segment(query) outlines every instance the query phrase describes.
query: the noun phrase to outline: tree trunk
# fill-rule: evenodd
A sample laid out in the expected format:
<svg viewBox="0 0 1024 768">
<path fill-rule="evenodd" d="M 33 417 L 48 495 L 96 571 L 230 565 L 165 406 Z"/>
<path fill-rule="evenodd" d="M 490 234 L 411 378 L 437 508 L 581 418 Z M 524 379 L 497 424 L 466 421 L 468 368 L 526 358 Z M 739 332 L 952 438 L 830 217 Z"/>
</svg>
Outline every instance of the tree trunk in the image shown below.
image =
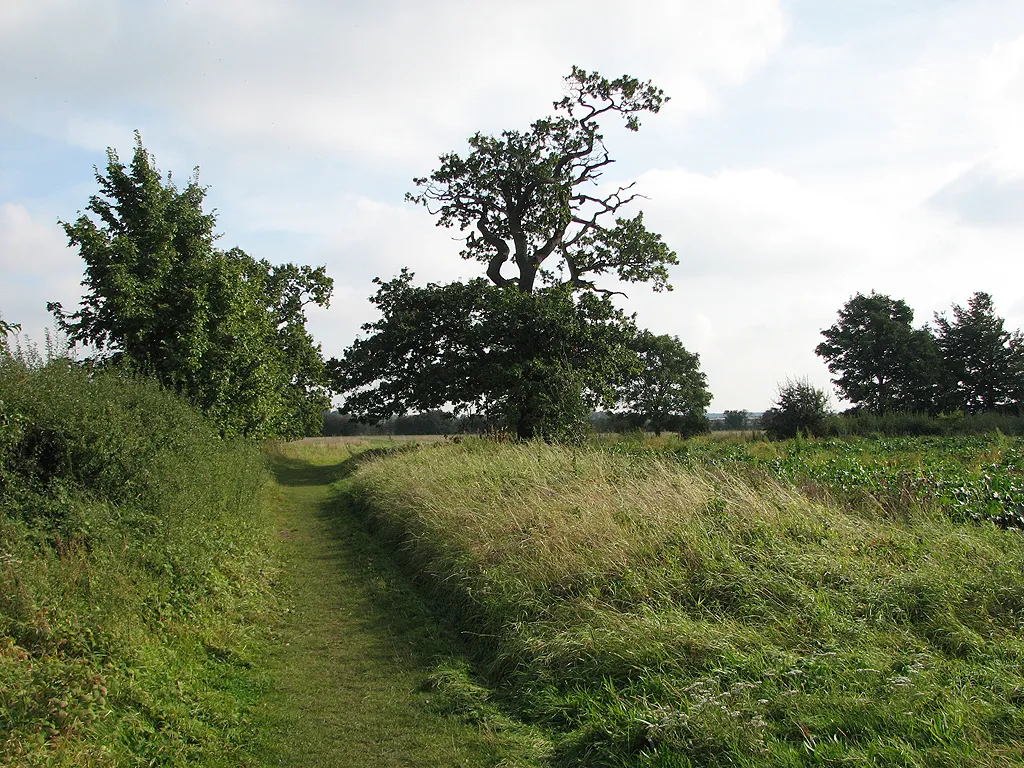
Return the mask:
<svg viewBox="0 0 1024 768">
<path fill-rule="evenodd" d="M 520 275 L 518 283 L 518 288 L 521 293 L 532 294 L 534 291 L 535 282 L 538 268 L 535 264 L 529 263 L 520 263 L 519 266 Z"/>
</svg>

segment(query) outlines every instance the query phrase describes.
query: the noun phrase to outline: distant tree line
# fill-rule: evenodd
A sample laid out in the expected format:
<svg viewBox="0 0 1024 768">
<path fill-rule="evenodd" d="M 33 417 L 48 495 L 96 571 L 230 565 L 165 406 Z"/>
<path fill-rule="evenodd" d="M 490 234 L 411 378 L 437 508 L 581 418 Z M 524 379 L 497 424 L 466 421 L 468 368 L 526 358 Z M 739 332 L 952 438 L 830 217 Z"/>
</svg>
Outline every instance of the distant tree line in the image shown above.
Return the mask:
<svg viewBox="0 0 1024 768">
<path fill-rule="evenodd" d="M 821 332 L 824 339 L 814 351 L 826 361 L 838 393 L 852 404 L 854 410 L 881 415 L 895 412 L 931 414 L 999 412 L 1018 414 L 1024 404 L 1024 338 L 1019 331 L 1007 331 L 1004 319 L 996 315 L 990 294 L 977 291 L 964 306 L 953 304 L 950 315 L 936 313 L 933 323 L 914 328 L 914 314 L 905 301 L 872 292 L 869 296 L 858 293 L 844 305 L 835 324 Z"/>
<path fill-rule="evenodd" d="M 437 435 L 482 434 L 497 429 L 484 416 L 476 414 L 457 415 L 449 411 L 436 409 L 421 413 L 415 413 L 396 416 L 377 422 L 369 422 L 335 410 L 325 412 L 323 416 L 323 435 L 328 436 L 393 435 Z"/>
<path fill-rule="evenodd" d="M 853 406 L 842 414 L 832 414 L 828 393 L 804 379 L 790 380 L 780 386 L 774 405 L 762 415 L 761 424 L 767 436 L 781 440 L 798 434 L 824 436 L 863 435 L 940 435 L 981 433 L 998 429 L 1007 434 L 1024 434 L 1024 338 L 1020 331 L 1007 331 L 1004 319 L 996 314 L 991 296 L 981 291 L 972 295 L 966 306 L 954 304 L 948 314 L 936 313 L 931 324 L 913 327 L 914 312 L 904 301 L 873 292 L 867 295 L 857 293 L 839 310 L 837 322 L 825 330 L 815 352 L 827 362 L 836 391 Z"/>
</svg>

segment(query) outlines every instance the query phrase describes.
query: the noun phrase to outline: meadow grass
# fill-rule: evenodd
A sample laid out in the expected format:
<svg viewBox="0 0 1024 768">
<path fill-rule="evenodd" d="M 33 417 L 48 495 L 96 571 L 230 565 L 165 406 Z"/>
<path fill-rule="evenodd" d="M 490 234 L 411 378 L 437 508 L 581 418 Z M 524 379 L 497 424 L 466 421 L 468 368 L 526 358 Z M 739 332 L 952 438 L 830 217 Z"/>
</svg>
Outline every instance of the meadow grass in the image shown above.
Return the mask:
<svg viewBox="0 0 1024 768">
<path fill-rule="evenodd" d="M 423 448 L 366 464 L 355 473 L 348 492 L 379 536 L 394 548 L 431 600 L 471 642 L 475 680 L 488 696 L 553 734 L 555 765 L 634 766 L 776 766 L 780 765 L 993 766 L 1024 764 L 1024 541 L 1019 531 L 951 520 L 939 507 L 920 503 L 897 514 L 881 506 L 825 503 L 750 467 L 703 467 L 649 455 L 614 455 L 607 451 L 471 441 Z"/>
</svg>

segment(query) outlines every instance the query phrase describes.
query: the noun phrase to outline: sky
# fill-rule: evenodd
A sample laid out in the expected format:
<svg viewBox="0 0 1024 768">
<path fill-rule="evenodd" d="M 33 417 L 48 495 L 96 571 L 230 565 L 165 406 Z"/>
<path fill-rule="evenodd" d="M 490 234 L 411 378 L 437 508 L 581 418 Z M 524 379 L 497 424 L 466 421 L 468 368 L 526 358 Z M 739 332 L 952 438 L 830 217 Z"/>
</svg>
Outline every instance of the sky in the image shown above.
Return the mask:
<svg viewBox="0 0 1024 768">
<path fill-rule="evenodd" d="M 442 153 L 464 151 L 470 135 L 522 128 L 551 112 L 572 66 L 652 81 L 672 98 L 659 114 L 646 116 L 639 132 L 606 131 L 614 162 L 601 182 L 613 187 L 636 180 L 646 221 L 679 256 L 667 294 L 632 284 L 616 302 L 652 332 L 677 335 L 699 358 L 714 397 L 710 410 L 767 408 L 784 380 L 801 376 L 828 389 L 830 374 L 813 350 L 850 296 L 874 290 L 908 302 L 919 326 L 980 290 L 990 293 L 1010 329 L 1024 328 L 1024 4 L 1018 0 L 593 0 L 379 0 L 0 0 L 0 315 L 38 342 L 52 324 L 45 302 L 77 306 L 83 263 L 58 224 L 76 219 L 97 189 L 93 166 L 105 167 L 108 146 L 130 161 L 137 129 L 160 170 L 184 182 L 198 165 L 224 248 L 239 246 L 255 258 L 326 266 L 336 285 L 329 309 L 312 308 L 309 327 L 327 357 L 340 356 L 373 315 L 371 280 L 410 267 L 420 283 L 482 276 L 482 265 L 460 260 L 457 232 L 439 228 L 427 210 L 403 201 L 414 177 L 430 175 Z"/>
</svg>

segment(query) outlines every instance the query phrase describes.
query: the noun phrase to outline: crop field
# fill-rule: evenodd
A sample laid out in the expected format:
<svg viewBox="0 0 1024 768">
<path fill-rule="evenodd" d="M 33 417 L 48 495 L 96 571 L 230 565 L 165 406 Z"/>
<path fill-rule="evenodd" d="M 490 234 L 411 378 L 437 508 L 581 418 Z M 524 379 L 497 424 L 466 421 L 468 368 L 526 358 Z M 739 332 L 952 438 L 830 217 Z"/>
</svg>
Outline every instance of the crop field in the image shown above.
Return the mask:
<svg viewBox="0 0 1024 768">
<path fill-rule="evenodd" d="M 447 700 L 468 719 L 487 701 L 549 733 L 556 766 L 802 766 L 806 765 L 997 766 L 1024 764 L 1024 537 L 1017 526 L 1022 488 L 1021 442 L 996 438 L 770 443 L 756 441 L 628 443 L 582 449 L 475 442 L 429 446 L 363 464 L 349 484 L 349 498 L 376 534 L 392 544 L 433 605 L 464 636 L 471 667 L 447 674 Z"/>
<path fill-rule="evenodd" d="M 930 509 L 942 512 L 957 521 L 991 521 L 1003 527 L 1024 528 L 1024 442 L 996 435 L 973 437 L 858 439 L 770 442 L 753 440 L 739 441 L 690 441 L 667 447 L 666 451 L 691 466 L 753 467 L 786 482 L 797 484 L 813 495 L 817 488 L 830 498 L 853 506 L 875 506 L 897 517 L 913 509 Z M 627 444 L 612 449 L 631 453 Z"/>
</svg>

